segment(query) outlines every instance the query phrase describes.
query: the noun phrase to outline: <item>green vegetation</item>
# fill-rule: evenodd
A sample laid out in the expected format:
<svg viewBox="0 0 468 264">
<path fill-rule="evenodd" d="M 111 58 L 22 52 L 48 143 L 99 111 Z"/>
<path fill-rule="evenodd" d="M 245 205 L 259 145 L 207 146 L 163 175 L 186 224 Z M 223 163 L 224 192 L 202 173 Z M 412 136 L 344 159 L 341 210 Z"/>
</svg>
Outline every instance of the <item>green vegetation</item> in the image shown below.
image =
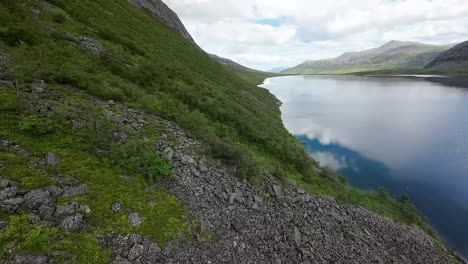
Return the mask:
<svg viewBox="0 0 468 264">
<path fill-rule="evenodd" d="M 93 225 L 85 234 L 63 234 L 60 230 L 30 227 L 24 216 L 9 217 L 14 229 L 0 236 L 2 255 L 7 251 L 50 254 L 52 250 L 67 250 L 78 256 L 79 263 L 105 263 L 110 254 L 98 246 L 96 236 L 114 232 L 124 234 L 134 232 L 149 236 L 162 245 L 177 238 L 179 233 L 191 234 L 191 228 L 182 206 L 175 197 L 161 190 L 146 191 L 151 184 L 171 175 L 171 166 L 157 156 L 151 144 L 158 140 L 160 132 L 156 120 L 149 120 L 146 130 L 138 133 L 129 131 L 130 137 L 124 145 L 116 144 L 112 137 L 117 130 L 114 123 L 101 114 L 104 109 L 92 100 L 91 96 L 106 100 L 113 99 L 120 105 L 143 109 L 148 113 L 172 120 L 203 142 L 206 154 L 224 161 L 235 169 L 237 176 L 246 178 L 253 182 L 260 182 L 264 171 L 283 179 L 293 179 L 312 193 L 334 196 L 339 201 L 363 206 L 403 222 L 417 225 L 430 230 L 409 202 L 399 202 L 389 196 L 362 192 L 348 186 L 343 179 L 326 170 L 318 174 L 317 163 L 310 158 L 301 145 L 283 126 L 276 100 L 269 92 L 256 86 L 265 75 L 233 72 L 210 59 L 207 54 L 161 24 L 158 20 L 130 5 L 127 0 L 73 0 L 69 1 L 49 0 L 53 12 L 40 8 L 40 0 L 5 0 L 0 3 L 0 53 L 9 54 L 15 65 L 14 90 L 0 83 L 0 139 L 11 140 L 30 151 L 35 159 L 42 159 L 48 151 L 58 154 L 63 160 L 59 167 L 48 172 L 55 177 L 70 175 L 89 185 L 92 189 L 86 196 L 58 202 L 68 204 L 71 200 L 91 206 L 92 212 L 86 219 Z M 54 183 L 52 178 L 43 178 L 38 171 L 28 168 L 28 159 L 0 149 L 0 160 L 6 160 L 8 164 L 0 169 L 0 174 L 10 177 L 29 189 L 48 186 Z M 64 103 L 48 99 L 46 104 L 55 110 L 50 115 L 31 113 L 27 107 L 37 99 L 30 97 L 30 83 L 42 79 L 51 91 L 64 98 Z M 70 43 L 69 33 L 98 40 L 105 49 L 97 55 Z M 126 215 L 126 209 L 138 211 L 146 218 L 145 223 L 138 227 L 132 227 Z M 72 119 L 85 122 L 83 130 L 77 132 L 72 130 Z M 111 206 L 116 200 L 122 204 L 122 213 L 112 214 Z M 207 240 L 215 240 L 214 234 L 201 234 Z M 33 8 L 42 9 L 40 16 L 30 13 Z M 52 238 L 62 235 L 66 238 L 59 242 Z M 154 208 L 148 203 L 153 200 L 158 202 Z M 121 175 L 131 175 L 132 179 L 123 179 Z M 48 247 L 41 246 L 48 242 Z"/>
<path fill-rule="evenodd" d="M 0 159 L 6 163 L 0 169 L 0 174 L 20 183 L 22 188 L 27 189 L 42 188 L 56 184 L 56 179 L 64 175 L 71 176 L 89 185 L 92 191 L 82 197 L 58 200 L 61 205 L 76 202 L 87 205 L 93 210 L 86 217 L 92 225 L 84 234 L 66 234 L 57 228 L 34 227 L 30 225 L 26 215 L 12 216 L 1 215 L 0 219 L 8 219 L 10 227 L 6 233 L 0 235 L 1 246 L 0 256 L 4 256 L 9 251 L 51 255 L 54 250 L 65 250 L 78 256 L 78 263 L 108 263 L 109 253 L 99 246 L 96 237 L 113 232 L 124 234 L 136 232 L 150 237 L 163 246 L 168 240 L 176 240 L 181 232 L 189 234 L 189 224 L 182 206 L 175 197 L 161 190 L 146 191 L 154 181 L 171 176 L 171 166 L 157 155 L 149 143 L 157 141 L 159 133 L 154 123 L 148 125 L 148 129 L 155 129 L 151 132 L 152 138 L 143 138 L 151 131 L 144 131 L 135 135 L 124 144 L 120 145 L 112 142 L 112 132 L 102 133 L 102 127 L 110 127 L 107 118 L 96 113 L 102 110 L 100 106 L 95 106 L 88 96 L 80 92 L 72 92 L 62 89 L 57 89 L 61 96 L 68 99 L 68 105 L 56 104 L 56 113 L 50 117 L 39 117 L 27 112 L 19 97 L 28 98 L 22 93 L 17 95 L 0 85 L 1 92 L 8 100 L 4 101 L 5 105 L 16 105 L 15 110 L 0 112 L 2 123 L 0 127 L 0 138 L 12 140 L 17 144 L 24 146 L 31 152 L 32 157 L 24 157 L 10 152 L 6 149 L 0 148 Z M 42 159 L 49 152 L 57 153 L 64 161 L 55 169 L 49 169 L 48 173 L 52 177 L 43 177 L 41 170 L 29 166 L 31 161 Z M 67 117 L 81 116 L 87 122 L 83 131 L 74 133 L 69 122 L 65 121 Z M 127 210 L 133 210 L 145 217 L 145 221 L 141 226 L 133 227 L 127 216 Z M 45 124 L 51 124 L 55 128 L 44 133 L 21 128 L 40 125 L 37 119 L 45 120 Z M 122 207 L 121 213 L 114 214 L 111 209 L 114 202 L 120 202 Z M 97 135 L 104 142 L 111 142 L 109 146 L 94 144 Z M 129 179 L 120 177 L 124 175 L 134 176 Z M 64 240 L 55 239 L 62 235 L 66 236 Z M 151 205 L 149 201 L 156 201 L 156 205 Z M 60 256 L 51 256 L 60 261 Z M 111 152 L 101 151 L 112 148 Z"/>
</svg>

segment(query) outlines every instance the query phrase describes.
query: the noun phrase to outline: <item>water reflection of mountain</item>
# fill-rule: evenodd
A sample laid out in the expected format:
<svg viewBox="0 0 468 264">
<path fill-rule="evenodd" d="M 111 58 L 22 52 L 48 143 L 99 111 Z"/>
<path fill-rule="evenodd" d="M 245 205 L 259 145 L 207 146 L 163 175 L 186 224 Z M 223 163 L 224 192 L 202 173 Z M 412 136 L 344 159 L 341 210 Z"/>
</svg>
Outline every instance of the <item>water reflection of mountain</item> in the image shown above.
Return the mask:
<svg viewBox="0 0 468 264">
<path fill-rule="evenodd" d="M 404 193 L 408 194 L 414 205 L 426 216 L 442 237 L 447 238 L 447 242 L 468 257 L 468 228 L 465 227 L 468 222 L 468 211 L 443 193 L 441 189 L 428 183 L 413 181 L 402 181 L 396 179 L 407 179 L 415 177 L 406 177 L 397 171 L 393 171 L 383 163 L 363 156 L 357 152 L 353 150 L 338 144 L 322 144 L 318 139 L 310 139 L 304 135 L 300 135 L 296 138 L 303 143 L 306 150 L 318 161 L 322 164 L 330 167 L 346 177 L 350 184 L 361 189 L 368 190 L 373 190 L 381 186 L 385 186 L 393 194 L 398 196 Z"/>
<path fill-rule="evenodd" d="M 434 83 L 441 84 L 448 87 L 455 87 L 464 88 L 468 88 L 468 77 L 458 77 L 454 78 L 440 77 L 431 77 L 429 78 L 424 78 L 427 80 Z"/>
</svg>

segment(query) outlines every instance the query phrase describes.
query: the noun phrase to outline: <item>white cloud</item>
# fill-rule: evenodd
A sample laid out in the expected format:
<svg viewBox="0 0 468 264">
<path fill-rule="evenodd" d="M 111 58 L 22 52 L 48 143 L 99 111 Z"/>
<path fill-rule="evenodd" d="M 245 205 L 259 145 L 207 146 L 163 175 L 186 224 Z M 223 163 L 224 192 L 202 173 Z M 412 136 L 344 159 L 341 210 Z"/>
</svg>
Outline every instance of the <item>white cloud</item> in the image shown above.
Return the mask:
<svg viewBox="0 0 468 264">
<path fill-rule="evenodd" d="M 334 170 L 335 171 L 339 171 L 343 169 L 348 168 L 348 164 L 345 157 L 343 156 L 337 156 L 331 153 L 327 152 L 315 152 L 310 154 L 312 158 L 320 163 L 320 165 L 328 167 Z"/>
<path fill-rule="evenodd" d="M 335 56 L 347 51 L 364 49 L 377 46 L 394 39 L 442 44 L 458 42 L 468 39 L 468 0 L 338 0 L 289 0 L 164 0 L 168 5 L 177 12 L 188 29 L 199 45 L 209 52 L 233 59 L 244 65 L 256 68 L 267 69 L 279 66 L 292 66 L 306 60 Z M 258 24 L 259 19 L 279 19 L 286 18 L 280 27 Z"/>
</svg>

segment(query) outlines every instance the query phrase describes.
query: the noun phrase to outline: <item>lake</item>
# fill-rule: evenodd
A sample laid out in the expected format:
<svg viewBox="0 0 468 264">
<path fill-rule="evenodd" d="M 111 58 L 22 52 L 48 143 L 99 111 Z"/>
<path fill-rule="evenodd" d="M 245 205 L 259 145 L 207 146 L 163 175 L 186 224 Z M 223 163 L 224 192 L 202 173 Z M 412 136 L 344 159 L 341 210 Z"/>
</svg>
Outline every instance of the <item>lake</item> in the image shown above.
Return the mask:
<svg viewBox="0 0 468 264">
<path fill-rule="evenodd" d="M 432 81 L 428 78 L 344 76 L 289 76 L 266 79 L 263 86 L 284 103 L 281 108 L 283 121 L 288 130 L 300 140 L 313 158 L 345 176 L 350 184 L 365 190 L 373 190 L 383 185 L 395 195 L 406 193 L 415 205 L 428 219 L 432 225 L 449 244 L 463 254 L 468 257 L 468 89 L 453 87 Z"/>
</svg>

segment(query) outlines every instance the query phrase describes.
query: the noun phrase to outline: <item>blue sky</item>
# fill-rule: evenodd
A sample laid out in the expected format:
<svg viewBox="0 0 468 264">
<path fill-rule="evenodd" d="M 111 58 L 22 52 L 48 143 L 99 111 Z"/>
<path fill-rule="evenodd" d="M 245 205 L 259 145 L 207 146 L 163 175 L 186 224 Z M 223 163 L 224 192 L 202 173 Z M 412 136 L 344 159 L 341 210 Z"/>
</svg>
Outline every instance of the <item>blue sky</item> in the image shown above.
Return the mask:
<svg viewBox="0 0 468 264">
<path fill-rule="evenodd" d="M 444 44 L 460 42 L 468 39 L 468 7 L 467 0 L 410 0 L 400 1 L 378 0 L 313 0 L 222 0 L 164 0 L 179 16 L 195 40 L 204 50 L 233 60 L 244 65 L 257 69 L 266 70 L 276 67 L 293 66 L 306 60 L 333 57 L 338 56 L 344 52 L 360 50 L 379 46 L 391 40 L 414 41 L 435 44 Z"/>
<path fill-rule="evenodd" d="M 255 24 L 264 25 L 268 25 L 274 27 L 279 27 L 285 23 L 287 19 L 286 17 L 281 17 L 277 18 L 269 18 L 253 20 Z"/>
</svg>

